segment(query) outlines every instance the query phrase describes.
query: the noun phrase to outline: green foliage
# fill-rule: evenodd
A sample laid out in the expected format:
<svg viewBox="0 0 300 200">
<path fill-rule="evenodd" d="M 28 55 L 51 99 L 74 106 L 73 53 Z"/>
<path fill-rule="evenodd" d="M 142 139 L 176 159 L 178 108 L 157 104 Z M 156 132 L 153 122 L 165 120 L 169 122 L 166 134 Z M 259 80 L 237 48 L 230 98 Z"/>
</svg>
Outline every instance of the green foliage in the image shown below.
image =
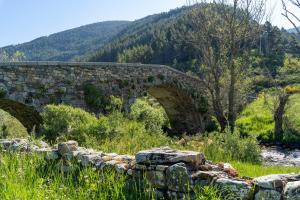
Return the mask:
<svg viewBox="0 0 300 200">
<path fill-rule="evenodd" d="M 52 141 L 56 141 L 72 139 L 76 140 L 84 144 L 88 140 L 98 135 L 94 132 L 98 124 L 97 118 L 92 114 L 86 112 L 78 108 L 74 108 L 70 106 L 62 105 L 47 105 L 44 109 L 42 115 L 44 123 L 42 127 L 42 133 L 48 140 Z"/>
<path fill-rule="evenodd" d="M 16 154 L 0 154 L 1 161 L 0 170 L 0 199 L 6 200 L 15 199 L 32 199 L 36 200 L 43 199 L 55 200 L 60 199 L 78 199 L 76 200 L 95 199 L 107 200 L 114 199 L 118 200 L 131 199 L 153 199 L 154 197 L 152 192 L 147 192 L 137 185 L 139 184 L 135 182 L 128 182 L 125 176 L 123 176 L 112 171 L 98 172 L 91 168 L 82 169 L 75 163 L 71 163 L 70 170 L 66 175 L 59 171 L 59 164 L 54 164 L 48 163 L 41 157 L 36 155 Z M 152 190 L 148 186 L 147 189 Z"/>
<path fill-rule="evenodd" d="M 117 62 L 126 63 L 149 63 L 152 55 L 154 53 L 151 47 L 147 46 L 148 45 L 144 45 L 142 46 L 137 46 L 130 49 L 126 49 L 121 53 L 119 54 L 117 58 Z"/>
<path fill-rule="evenodd" d="M 114 96 L 110 96 L 110 102 L 106 109 L 107 110 L 111 113 L 112 112 L 121 112 L 123 108 L 123 100 L 121 98 Z"/>
<path fill-rule="evenodd" d="M 240 162 L 236 161 L 232 161 L 231 163 L 234 167 L 238 171 L 240 176 L 249 177 L 256 177 L 268 175 L 273 174 L 288 174 L 292 173 L 299 174 L 300 172 L 300 167 L 298 166 L 293 167 L 277 166 L 266 166 L 255 164 Z"/>
<path fill-rule="evenodd" d="M 290 56 L 286 56 L 284 62 L 284 66 L 278 70 L 278 77 L 277 79 L 280 85 L 286 85 L 299 84 L 300 82 L 300 58 Z"/>
<path fill-rule="evenodd" d="M 167 125 L 167 120 L 165 112 L 163 108 L 159 106 L 153 107 L 148 101 L 141 99 L 137 99 L 135 103 L 131 106 L 131 111 L 130 115 L 132 119 L 139 121 L 144 123 L 146 128 L 148 131 L 156 133 L 157 132 L 161 132 L 163 125 Z"/>
<path fill-rule="evenodd" d="M 213 134 L 206 138 L 204 138 L 204 147 L 203 151 L 206 156 L 210 159 L 214 161 L 222 161 L 228 162 L 234 160 L 243 162 L 254 163 L 261 163 L 261 157 L 260 155 L 261 151 L 259 145 L 257 141 L 254 137 L 242 137 L 238 132 L 232 133 L 227 132 L 223 134 L 217 133 Z"/>
<path fill-rule="evenodd" d="M 276 100 L 270 93 L 270 90 L 269 93 L 263 93 L 259 95 L 257 99 L 247 106 L 244 110 L 240 115 L 236 122 L 236 126 L 243 135 L 251 135 L 257 137 L 257 139 L 265 142 L 269 142 L 274 141 L 274 123 L 273 114 L 275 106 Z M 296 143 L 300 141 L 300 119 L 298 113 L 300 112 L 299 108 L 300 104 L 300 95 L 296 94 L 290 97 L 289 102 L 286 109 L 286 113 L 284 117 L 284 137 L 282 142 L 287 143 Z"/>
<path fill-rule="evenodd" d="M 95 112 L 104 112 L 106 108 L 106 107 L 109 103 L 109 101 L 105 95 L 103 95 L 103 93 L 101 89 L 97 87 L 90 83 L 88 83 L 84 85 L 84 98 L 86 103 L 89 108 Z"/>
<path fill-rule="evenodd" d="M 167 146 L 165 145 L 171 144 L 172 140 L 160 131 L 161 132 L 151 132 L 147 131 L 144 124 L 136 121 L 127 119 L 120 113 L 111 113 L 106 119 L 108 123 L 107 127 L 109 127 L 108 131 L 109 133 L 107 138 L 98 142 L 98 145 L 94 145 L 95 147 L 108 152 L 116 152 L 122 154 L 128 153 L 133 155 L 134 154 L 141 150 L 146 149 L 162 146 Z"/>
<path fill-rule="evenodd" d="M 42 132 L 46 139 L 53 142 L 55 141 L 76 140 L 82 145 L 92 147 L 103 150 L 121 153 L 135 153 L 140 150 L 164 145 L 170 143 L 171 139 L 164 135 L 161 130 L 155 129 L 156 132 L 147 130 L 144 123 L 128 119 L 121 113 L 117 110 L 106 116 L 102 116 L 98 119 L 92 114 L 86 112 L 78 108 L 74 108 L 70 106 L 62 105 L 47 105 L 42 114 L 44 121 Z"/>
<path fill-rule="evenodd" d="M 268 98 L 264 93 L 260 95 L 259 95 L 257 99 L 247 106 L 240 115 L 236 122 L 236 125 L 238 129 L 241 133 L 243 135 L 250 135 L 256 137 L 260 140 L 267 141 L 272 141 L 274 138 L 274 121 L 272 113 L 272 108 L 273 106 L 269 104 L 269 100 L 266 99 Z"/>
<path fill-rule="evenodd" d="M 0 139 L 7 138 L 23 138 L 28 137 L 28 133 L 26 129 L 16 118 L 12 116 L 8 113 L 3 110 L 0 109 Z"/>
<path fill-rule="evenodd" d="M 198 57 L 193 46 L 183 42 L 186 38 L 185 32 L 177 28 L 182 26 L 184 30 L 187 30 L 187 21 L 183 22 L 181 20 L 191 9 L 187 7 L 182 8 L 173 10 L 169 12 L 151 16 L 138 20 L 130 24 L 118 37 L 114 38 L 102 48 L 90 55 L 87 59 L 90 61 L 132 62 L 166 64 L 173 64 L 174 59 L 177 59 L 181 65 L 180 68 L 187 72 L 190 66 L 182 63 L 188 62 L 193 57 Z M 176 68 L 179 64 L 175 66 Z"/>
<path fill-rule="evenodd" d="M 230 196 L 225 194 L 226 193 L 219 188 L 212 186 L 206 186 L 204 187 L 196 188 L 196 199 L 199 200 L 220 200 L 229 199 Z"/>
<path fill-rule="evenodd" d="M 0 99 L 0 109 L 1 109 L 9 113 L 14 117 L 20 121 L 26 128 L 28 132 L 29 132 L 33 131 L 34 127 L 37 131 L 38 130 L 42 122 L 42 119 L 39 113 L 33 108 L 28 106 L 21 103 L 16 102 L 11 100 L 5 99 Z"/>
</svg>

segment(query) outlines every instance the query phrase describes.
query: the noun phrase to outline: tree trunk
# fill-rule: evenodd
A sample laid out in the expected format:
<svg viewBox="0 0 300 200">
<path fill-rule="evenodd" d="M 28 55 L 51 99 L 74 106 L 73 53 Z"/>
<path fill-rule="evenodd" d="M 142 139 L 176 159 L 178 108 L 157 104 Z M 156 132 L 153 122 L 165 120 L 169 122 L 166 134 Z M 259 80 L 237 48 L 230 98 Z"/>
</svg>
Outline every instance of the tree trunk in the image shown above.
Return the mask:
<svg viewBox="0 0 300 200">
<path fill-rule="evenodd" d="M 275 140 L 279 142 L 283 140 L 283 116 L 285 111 L 285 107 L 288 101 L 289 97 L 288 93 L 287 95 L 281 96 L 279 99 L 279 104 L 274 114 L 275 128 L 274 133 L 275 131 Z"/>
<path fill-rule="evenodd" d="M 221 106 L 218 101 L 214 101 L 213 103 L 213 107 L 215 115 L 216 118 L 219 124 L 220 124 L 221 132 L 225 132 L 224 131 L 227 125 L 227 120 L 224 115 L 223 110 Z"/>
<path fill-rule="evenodd" d="M 228 119 L 229 125 L 231 132 L 233 132 L 235 127 L 235 120 L 236 116 L 235 111 L 235 87 L 236 81 L 234 65 L 233 60 L 231 61 L 230 72 L 230 83 L 228 97 Z"/>
</svg>

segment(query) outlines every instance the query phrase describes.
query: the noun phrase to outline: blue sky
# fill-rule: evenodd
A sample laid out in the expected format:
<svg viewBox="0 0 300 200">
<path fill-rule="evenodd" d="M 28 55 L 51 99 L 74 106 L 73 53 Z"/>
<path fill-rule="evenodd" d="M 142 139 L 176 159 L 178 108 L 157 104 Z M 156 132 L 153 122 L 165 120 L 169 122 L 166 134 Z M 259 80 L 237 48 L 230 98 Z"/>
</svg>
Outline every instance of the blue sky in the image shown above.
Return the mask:
<svg viewBox="0 0 300 200">
<path fill-rule="evenodd" d="M 6 45 L 22 43 L 36 38 L 83 25 L 96 22 L 110 20 L 135 20 L 151 14 L 164 12 L 177 7 L 180 7 L 185 4 L 186 0 L 0 0 L 0 47 Z M 277 26 L 289 28 L 290 24 L 277 13 L 281 12 L 279 3 L 280 0 L 270 0 L 274 3 L 268 7 L 271 9 L 276 8 L 272 16 L 272 20 Z"/>
</svg>

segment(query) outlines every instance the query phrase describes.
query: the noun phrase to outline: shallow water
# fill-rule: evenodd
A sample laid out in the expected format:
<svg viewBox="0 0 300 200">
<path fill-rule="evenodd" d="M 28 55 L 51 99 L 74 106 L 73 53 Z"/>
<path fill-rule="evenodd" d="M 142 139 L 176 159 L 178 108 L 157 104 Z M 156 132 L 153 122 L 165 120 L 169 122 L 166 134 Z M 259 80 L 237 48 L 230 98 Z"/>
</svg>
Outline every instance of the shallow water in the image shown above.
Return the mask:
<svg viewBox="0 0 300 200">
<path fill-rule="evenodd" d="M 280 147 L 264 147 L 262 151 L 262 156 L 264 161 L 264 165 L 271 166 L 299 166 L 300 168 L 300 150 L 298 149 L 284 149 Z"/>
</svg>

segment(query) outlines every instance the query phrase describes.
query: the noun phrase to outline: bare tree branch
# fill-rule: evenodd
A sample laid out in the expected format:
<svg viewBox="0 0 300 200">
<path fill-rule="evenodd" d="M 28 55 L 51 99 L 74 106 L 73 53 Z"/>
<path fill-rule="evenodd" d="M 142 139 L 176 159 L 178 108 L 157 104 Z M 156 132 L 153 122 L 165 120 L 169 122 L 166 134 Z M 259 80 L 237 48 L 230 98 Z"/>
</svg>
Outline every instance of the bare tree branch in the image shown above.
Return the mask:
<svg viewBox="0 0 300 200">
<path fill-rule="evenodd" d="M 295 29 L 298 33 L 299 34 L 300 34 L 300 30 L 298 26 L 296 24 L 297 22 L 300 23 L 300 21 L 299 17 L 298 17 L 287 8 L 286 2 L 285 0 L 281 0 L 284 12 L 284 13 L 281 14 L 293 25 Z M 288 1 L 294 5 L 295 6 L 299 8 L 300 8 L 300 0 L 286 0 Z"/>
</svg>

